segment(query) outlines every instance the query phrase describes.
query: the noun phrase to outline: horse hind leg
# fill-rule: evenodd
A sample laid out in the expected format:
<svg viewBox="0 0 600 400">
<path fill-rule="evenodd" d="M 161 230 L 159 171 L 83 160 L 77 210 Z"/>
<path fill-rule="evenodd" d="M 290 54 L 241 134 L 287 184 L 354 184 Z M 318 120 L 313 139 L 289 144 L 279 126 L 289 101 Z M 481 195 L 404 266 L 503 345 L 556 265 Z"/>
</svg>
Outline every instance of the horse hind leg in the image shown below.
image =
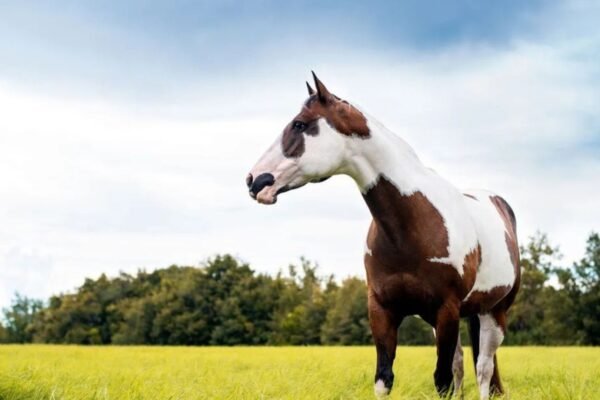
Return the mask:
<svg viewBox="0 0 600 400">
<path fill-rule="evenodd" d="M 476 360 L 477 381 L 479 386 L 480 394 L 480 399 L 488 399 L 490 395 L 499 395 L 503 393 L 503 389 L 500 379 L 497 362 L 496 351 L 501 344 L 504 338 L 505 324 L 506 319 L 504 312 L 498 312 L 491 314 L 479 314 L 479 353 Z"/>
<path fill-rule="evenodd" d="M 501 382 L 498 364 L 497 358 L 497 354 L 494 354 L 494 369 L 490 383 L 490 394 L 493 396 L 498 396 L 504 394 L 504 389 Z M 500 311 L 497 310 L 493 311 L 493 317 L 497 325 L 501 330 L 502 337 L 503 339 L 506 332 L 507 326 L 506 316 L 506 312 L 504 309 Z"/>
<path fill-rule="evenodd" d="M 462 399 L 462 385 L 464 374 L 463 351 L 460 338 L 460 333 L 459 333 L 456 347 L 453 360 L 452 366 L 452 370 L 454 378 L 454 394 L 456 395 L 458 394 Z"/>
<path fill-rule="evenodd" d="M 452 393 L 453 389 L 454 379 L 453 363 L 456 350 L 459 333 L 459 305 L 457 300 L 453 299 L 444 304 L 438 311 L 436 319 L 436 335 L 437 359 L 436 368 L 434 374 L 434 382 L 439 395 L 444 397 Z"/>
<path fill-rule="evenodd" d="M 462 384 L 464 376 L 464 362 L 462 345 L 461 344 L 460 333 L 459 333 L 453 360 L 452 365 L 452 371 L 454 379 L 454 390 L 453 395 L 459 395 L 461 399 L 463 396 L 462 388 Z M 433 334 L 436 338 L 436 331 L 433 327 Z"/>
<path fill-rule="evenodd" d="M 475 370 L 476 375 L 478 370 L 476 369 L 479 352 L 479 346 L 480 328 L 479 319 L 477 315 L 473 315 L 468 318 L 468 326 L 469 334 L 472 350 L 472 354 Z"/>
<path fill-rule="evenodd" d="M 501 382 L 500 377 L 497 360 L 497 355 L 495 354 L 493 359 L 494 363 L 494 368 L 491 380 L 490 381 L 490 395 L 493 396 L 499 396 L 504 394 L 504 390 Z"/>
</svg>

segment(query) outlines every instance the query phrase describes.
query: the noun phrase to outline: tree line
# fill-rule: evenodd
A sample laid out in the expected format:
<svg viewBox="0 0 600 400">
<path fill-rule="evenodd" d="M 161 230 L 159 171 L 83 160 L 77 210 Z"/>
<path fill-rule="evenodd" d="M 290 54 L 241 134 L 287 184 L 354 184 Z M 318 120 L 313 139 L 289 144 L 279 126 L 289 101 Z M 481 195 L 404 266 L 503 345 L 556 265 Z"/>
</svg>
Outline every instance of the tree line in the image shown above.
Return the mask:
<svg viewBox="0 0 600 400">
<path fill-rule="evenodd" d="M 219 255 L 196 267 L 174 266 L 149 272 L 141 270 L 134 275 L 124 273 L 112 278 L 102 275 L 96 279 L 88 279 L 74 292 L 53 296 L 46 302 L 16 295 L 10 307 L 4 309 L 0 332 L 0 343 L 140 344 L 171 345 L 303 345 L 335 344 L 340 345 L 370 344 L 372 340 L 368 323 L 366 283 L 362 278 L 351 277 L 339 282 L 332 276 L 319 276 L 317 265 L 304 259 L 274 276 L 255 272 L 249 265 L 229 255 Z M 537 233 L 521 249 L 522 280 L 520 292 L 509 314 L 508 332 L 505 343 L 521 345 L 600 345 L 600 236 L 594 232 L 587 238 L 585 255 L 580 261 L 568 266 L 561 265 L 559 249 L 550 244 L 546 235 Z M 411 317 L 404 320 L 398 334 L 400 344 L 433 344 L 432 329 L 419 318 Z M 466 344 L 465 326 L 461 330 Z"/>
</svg>

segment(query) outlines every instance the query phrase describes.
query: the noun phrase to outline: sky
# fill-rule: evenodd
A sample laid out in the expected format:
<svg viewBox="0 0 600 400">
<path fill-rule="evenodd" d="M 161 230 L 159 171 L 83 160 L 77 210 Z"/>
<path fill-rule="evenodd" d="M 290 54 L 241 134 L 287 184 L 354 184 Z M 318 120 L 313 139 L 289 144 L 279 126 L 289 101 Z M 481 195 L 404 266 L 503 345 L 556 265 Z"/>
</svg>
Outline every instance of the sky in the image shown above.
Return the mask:
<svg viewBox="0 0 600 400">
<path fill-rule="evenodd" d="M 304 257 L 318 262 L 322 275 L 364 276 L 362 256 L 370 216 L 355 184 L 346 176 L 281 195 L 276 206 L 261 206 L 250 200 L 244 181 L 248 171 L 299 109 L 307 95 L 304 84 L 313 69 L 333 93 L 361 107 L 411 144 L 424 163 L 461 188 L 488 188 L 504 196 L 516 211 L 521 242 L 538 230 L 548 233 L 552 244 L 560 245 L 565 266 L 583 257 L 586 236 L 600 228 L 600 4 L 592 1 L 393 1 L 387 2 L 235 1 L 60 1 L 50 2 L 0 2 L 0 308 L 8 306 L 15 291 L 46 300 L 50 295 L 75 290 L 86 278 L 176 265 L 197 265 L 218 253 L 230 252 L 260 272 L 275 273 Z"/>
</svg>

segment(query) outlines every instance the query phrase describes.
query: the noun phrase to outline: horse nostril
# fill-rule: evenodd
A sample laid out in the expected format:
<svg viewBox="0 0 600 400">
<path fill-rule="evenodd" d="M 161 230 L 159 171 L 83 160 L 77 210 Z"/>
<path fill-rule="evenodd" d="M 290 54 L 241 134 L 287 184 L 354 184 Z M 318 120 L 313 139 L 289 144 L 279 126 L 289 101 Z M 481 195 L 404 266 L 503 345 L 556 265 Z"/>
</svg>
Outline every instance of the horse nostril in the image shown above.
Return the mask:
<svg viewBox="0 0 600 400">
<path fill-rule="evenodd" d="M 256 195 L 264 188 L 268 186 L 272 186 L 274 184 L 275 180 L 273 175 L 269 173 L 265 173 L 261 174 L 255 179 L 251 185 L 250 189 L 250 193 Z"/>
<path fill-rule="evenodd" d="M 248 188 L 250 188 L 252 184 L 253 180 L 252 174 L 249 173 L 246 178 L 246 184 Z"/>
</svg>

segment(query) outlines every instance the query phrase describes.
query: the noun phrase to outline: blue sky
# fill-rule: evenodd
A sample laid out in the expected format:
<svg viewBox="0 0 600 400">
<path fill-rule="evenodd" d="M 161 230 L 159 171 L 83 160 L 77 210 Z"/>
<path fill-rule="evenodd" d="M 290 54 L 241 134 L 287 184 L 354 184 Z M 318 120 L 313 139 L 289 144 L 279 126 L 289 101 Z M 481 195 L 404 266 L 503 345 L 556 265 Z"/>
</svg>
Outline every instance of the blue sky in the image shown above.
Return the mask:
<svg viewBox="0 0 600 400">
<path fill-rule="evenodd" d="M 80 85 L 105 90 L 106 86 L 117 91 L 142 91 L 182 85 L 182 78 L 203 79 L 206 73 L 222 79 L 231 75 L 239 76 L 258 71 L 268 74 L 269 69 L 293 64 L 305 70 L 315 56 L 325 61 L 339 60 L 349 52 L 369 54 L 380 52 L 391 55 L 404 51 L 420 52 L 435 52 L 456 44 L 466 42 L 483 46 L 508 46 L 515 38 L 536 37 L 541 29 L 535 17 L 544 7 L 543 1 L 521 2 L 515 1 L 493 2 L 461 1 L 456 2 L 436 1 L 432 2 L 412 1 L 386 2 L 375 8 L 365 2 L 289 2 L 267 1 L 234 2 L 230 1 L 110 2 L 63 1 L 44 4 L 37 2 L 8 2 L 0 6 L 3 22 L 1 32 L 2 74 L 32 84 L 53 80 L 58 85 Z"/>
<path fill-rule="evenodd" d="M 584 238 L 593 229 L 599 230 L 600 110 L 600 6 L 590 1 L 485 1 L 402 1 L 373 4 L 354 2 L 234 2 L 230 1 L 116 2 L 62 1 L 47 3 L 0 2 L 0 175 L 0 307 L 8 304 L 14 290 L 41 297 L 76 287 L 87 276 L 165 266 L 172 263 L 195 264 L 217 252 L 232 252 L 262 271 L 274 272 L 303 255 L 320 262 L 323 274 L 363 275 L 362 252 L 369 216 L 351 180 L 341 177 L 282 196 L 276 207 L 261 207 L 249 200 L 243 184 L 245 174 L 296 111 L 305 97 L 304 83 L 313 68 L 335 93 L 357 103 L 412 144 L 423 160 L 460 187 L 487 187 L 504 195 L 516 209 L 522 239 L 541 228 L 563 249 L 566 263 L 582 256 Z"/>
</svg>

